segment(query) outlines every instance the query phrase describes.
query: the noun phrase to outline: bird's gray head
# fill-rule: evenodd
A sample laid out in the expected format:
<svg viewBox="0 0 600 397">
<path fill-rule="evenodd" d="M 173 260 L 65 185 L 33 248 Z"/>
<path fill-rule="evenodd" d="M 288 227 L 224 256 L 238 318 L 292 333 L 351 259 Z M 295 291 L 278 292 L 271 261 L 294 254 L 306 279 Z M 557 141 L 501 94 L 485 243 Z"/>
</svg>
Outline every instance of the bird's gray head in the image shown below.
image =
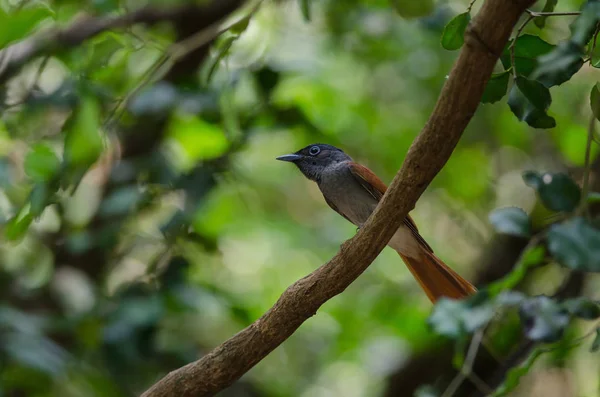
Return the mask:
<svg viewBox="0 0 600 397">
<path fill-rule="evenodd" d="M 333 146 L 326 144 L 312 144 L 292 154 L 289 154 L 277 157 L 277 160 L 286 161 L 294 163 L 306 177 L 314 181 L 319 182 L 322 174 L 327 168 L 338 163 L 353 160 L 341 150 Z"/>
</svg>

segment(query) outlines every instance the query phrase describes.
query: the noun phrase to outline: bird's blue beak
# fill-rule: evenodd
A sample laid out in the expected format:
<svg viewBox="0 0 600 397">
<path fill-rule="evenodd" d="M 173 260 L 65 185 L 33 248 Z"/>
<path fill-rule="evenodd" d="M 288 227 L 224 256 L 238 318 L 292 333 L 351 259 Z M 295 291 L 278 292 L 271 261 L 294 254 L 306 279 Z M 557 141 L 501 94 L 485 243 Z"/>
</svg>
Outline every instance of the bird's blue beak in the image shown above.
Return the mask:
<svg viewBox="0 0 600 397">
<path fill-rule="evenodd" d="M 294 162 L 301 159 L 303 156 L 296 154 L 287 154 L 277 157 L 276 159 L 281 161 Z"/>
</svg>

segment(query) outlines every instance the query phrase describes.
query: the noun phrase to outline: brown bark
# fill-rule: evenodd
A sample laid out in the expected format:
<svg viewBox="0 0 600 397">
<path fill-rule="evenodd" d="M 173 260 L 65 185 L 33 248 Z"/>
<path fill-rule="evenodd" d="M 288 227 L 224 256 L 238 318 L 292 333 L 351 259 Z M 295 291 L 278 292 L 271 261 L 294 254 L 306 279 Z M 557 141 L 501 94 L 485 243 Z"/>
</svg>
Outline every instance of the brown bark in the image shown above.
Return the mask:
<svg viewBox="0 0 600 397">
<path fill-rule="evenodd" d="M 284 292 L 274 306 L 259 319 L 200 359 L 170 373 L 144 393 L 143 397 L 189 396 L 211 396 L 234 382 L 283 342 L 306 320 L 316 313 L 320 306 L 346 289 L 370 264 L 379 254 L 428 185 L 445 164 L 478 106 L 481 96 L 495 64 L 515 24 L 526 8 L 533 4 L 535 0 L 488 0 L 471 23 L 465 36 L 465 44 L 443 88 L 437 103 L 429 120 L 410 148 L 404 163 L 372 216 L 355 237 L 345 242 L 335 257 L 312 273 L 293 284 Z"/>
</svg>

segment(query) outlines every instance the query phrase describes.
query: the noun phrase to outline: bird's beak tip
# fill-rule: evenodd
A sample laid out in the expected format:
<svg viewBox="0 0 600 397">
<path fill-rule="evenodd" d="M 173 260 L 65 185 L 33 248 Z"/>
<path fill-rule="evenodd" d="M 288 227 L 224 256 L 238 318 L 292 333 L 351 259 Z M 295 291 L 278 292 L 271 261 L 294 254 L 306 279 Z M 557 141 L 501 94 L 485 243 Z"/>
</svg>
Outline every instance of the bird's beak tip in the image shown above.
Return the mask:
<svg viewBox="0 0 600 397">
<path fill-rule="evenodd" d="M 299 160 L 302 156 L 295 154 L 288 154 L 277 157 L 276 156 L 276 160 L 291 162 L 293 162 Z"/>
</svg>

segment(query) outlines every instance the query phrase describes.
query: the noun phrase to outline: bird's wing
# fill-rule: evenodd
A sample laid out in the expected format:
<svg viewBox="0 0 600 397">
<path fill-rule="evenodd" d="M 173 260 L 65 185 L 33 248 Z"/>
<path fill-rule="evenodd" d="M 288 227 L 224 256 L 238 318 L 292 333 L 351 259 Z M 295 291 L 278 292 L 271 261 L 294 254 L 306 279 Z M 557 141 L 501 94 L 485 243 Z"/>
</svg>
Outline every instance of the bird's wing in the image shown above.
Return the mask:
<svg viewBox="0 0 600 397">
<path fill-rule="evenodd" d="M 368 168 L 357 163 L 351 162 L 349 168 L 351 173 L 359 183 L 375 200 L 379 201 L 387 190 L 386 184 Z M 405 225 L 409 229 L 422 246 L 429 252 L 433 252 L 433 250 L 420 234 L 416 225 L 409 214 L 404 220 Z M 328 203 L 333 209 L 332 204 Z"/>
</svg>

